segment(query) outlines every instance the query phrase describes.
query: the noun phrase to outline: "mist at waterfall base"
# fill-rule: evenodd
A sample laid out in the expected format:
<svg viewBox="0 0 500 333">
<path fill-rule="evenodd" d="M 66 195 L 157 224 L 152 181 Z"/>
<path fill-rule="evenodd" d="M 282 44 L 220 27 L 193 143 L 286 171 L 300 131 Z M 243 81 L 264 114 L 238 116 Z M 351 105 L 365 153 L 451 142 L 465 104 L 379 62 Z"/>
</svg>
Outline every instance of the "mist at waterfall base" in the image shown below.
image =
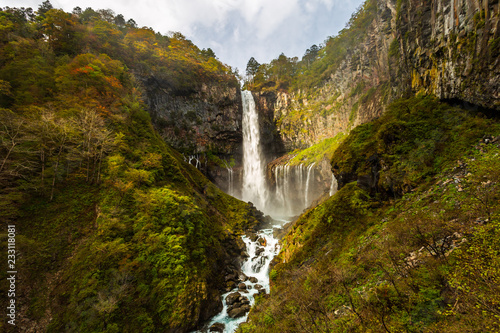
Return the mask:
<svg viewBox="0 0 500 333">
<path fill-rule="evenodd" d="M 270 171 L 274 182 L 266 178 L 266 164 L 261 143 L 258 114 L 251 91 L 242 91 L 243 117 L 242 121 L 243 143 L 243 179 L 240 199 L 254 204 L 259 210 L 276 219 L 289 219 L 302 213 L 315 199 L 321 195 L 322 189 L 317 188 L 315 179 L 317 170 L 315 163 L 294 165 L 287 164 L 283 165 L 275 165 Z M 234 195 L 233 184 L 233 170 L 228 168 L 228 178 L 230 182 L 228 186 L 229 194 Z M 332 188 L 337 185 L 332 174 Z M 330 189 L 330 196 L 335 190 Z"/>
</svg>

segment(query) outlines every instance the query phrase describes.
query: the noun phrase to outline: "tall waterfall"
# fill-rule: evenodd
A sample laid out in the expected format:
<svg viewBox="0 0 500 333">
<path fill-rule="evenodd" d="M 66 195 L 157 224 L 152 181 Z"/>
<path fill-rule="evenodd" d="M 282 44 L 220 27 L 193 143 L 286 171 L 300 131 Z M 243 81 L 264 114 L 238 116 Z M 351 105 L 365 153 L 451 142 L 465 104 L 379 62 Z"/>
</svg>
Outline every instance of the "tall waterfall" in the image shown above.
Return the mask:
<svg viewBox="0 0 500 333">
<path fill-rule="evenodd" d="M 243 178 L 242 199 L 253 203 L 259 210 L 264 210 L 268 199 L 268 193 L 265 178 L 265 168 L 262 159 L 262 155 L 260 143 L 260 135 L 258 117 L 253 97 L 250 91 L 242 91 L 243 117 L 242 121 L 243 137 Z"/>
</svg>

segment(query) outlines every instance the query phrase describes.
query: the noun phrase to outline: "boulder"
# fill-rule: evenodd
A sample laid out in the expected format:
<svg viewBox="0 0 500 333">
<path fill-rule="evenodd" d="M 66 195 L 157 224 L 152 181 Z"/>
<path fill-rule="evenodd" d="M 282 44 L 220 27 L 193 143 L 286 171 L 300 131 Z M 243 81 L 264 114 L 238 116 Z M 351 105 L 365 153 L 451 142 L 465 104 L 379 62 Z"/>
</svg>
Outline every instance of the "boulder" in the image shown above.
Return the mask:
<svg viewBox="0 0 500 333">
<path fill-rule="evenodd" d="M 223 333 L 225 328 L 225 324 L 221 323 L 215 323 L 209 328 L 209 332 L 214 332 Z"/>
<path fill-rule="evenodd" d="M 229 317 L 234 318 L 238 318 L 243 316 L 248 312 L 250 311 L 250 305 L 246 304 L 242 305 L 242 306 L 228 310 L 228 313 Z"/>
<path fill-rule="evenodd" d="M 260 237 L 259 239 L 258 237 L 258 242 L 260 245 L 265 247 L 267 243 L 266 239 L 264 237 Z"/>
<path fill-rule="evenodd" d="M 261 254 L 261 253 L 265 251 L 265 249 L 263 248 L 257 248 L 255 253 L 256 255 L 257 256 Z"/>
<path fill-rule="evenodd" d="M 226 297 L 225 301 L 228 306 L 231 305 L 235 304 L 239 299 L 241 296 L 242 295 L 238 292 L 235 292 L 230 294 Z"/>
<path fill-rule="evenodd" d="M 226 287 L 230 289 L 230 290 L 236 287 L 236 283 L 233 281 L 231 280 L 226 283 Z"/>
<path fill-rule="evenodd" d="M 256 242 L 259 237 L 257 237 L 259 236 L 253 233 L 248 233 L 247 235 L 252 242 Z"/>
<path fill-rule="evenodd" d="M 247 288 L 246 284 L 242 282 L 243 283 L 239 283 L 238 285 L 238 289 L 242 290 L 246 290 Z"/>
<path fill-rule="evenodd" d="M 252 283 L 257 283 L 258 281 L 258 279 L 254 277 L 249 277 L 249 278 L 248 280 Z M 256 287 L 258 290 L 257 286 Z M 260 287 L 262 287 L 261 285 Z"/>
</svg>

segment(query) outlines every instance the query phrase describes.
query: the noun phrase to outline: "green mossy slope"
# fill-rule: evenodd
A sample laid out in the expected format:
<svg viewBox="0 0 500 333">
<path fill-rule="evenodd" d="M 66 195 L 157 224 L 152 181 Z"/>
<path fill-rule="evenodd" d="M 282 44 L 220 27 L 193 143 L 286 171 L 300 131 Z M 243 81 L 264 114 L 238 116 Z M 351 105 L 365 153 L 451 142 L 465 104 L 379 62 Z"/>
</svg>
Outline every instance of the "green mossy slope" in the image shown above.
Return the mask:
<svg viewBox="0 0 500 333">
<path fill-rule="evenodd" d="M 77 332 L 187 332 L 218 311 L 224 268 L 242 251 L 236 243 L 242 230 L 258 224 L 256 209 L 221 192 L 179 154 L 167 145 L 154 130 L 144 104 L 142 87 L 135 80 L 134 71 L 149 68 L 168 76 L 171 90 L 180 94 L 188 93 L 209 81 L 235 83 L 236 79 L 210 52 L 199 49 L 178 33 L 167 37 L 125 22 L 105 11 L 97 12 L 89 8 L 80 13 L 66 13 L 57 9 L 33 11 L 13 8 L 0 11 L 0 194 L 2 229 L 0 233 L 0 252 L 7 253 L 7 224 L 15 225 L 17 258 L 16 328 L 0 321 L 0 331 Z M 1 265 L 0 303 L 7 304 L 6 266 Z"/>
<path fill-rule="evenodd" d="M 249 322 L 240 328 L 239 332 L 477 332 L 495 331 L 500 328 L 498 289 L 500 244 L 498 240 L 500 223 L 500 126 L 497 121 L 446 105 L 426 96 L 392 103 L 387 114 L 352 131 L 341 144 L 331 162 L 340 171 L 363 175 L 370 167 L 370 156 L 377 153 L 384 162 L 378 173 L 378 187 L 359 186 L 359 182 L 348 182 L 330 199 L 302 215 L 282 241 L 282 250 L 270 275 L 273 282 L 270 296 L 260 298 L 251 313 Z M 399 181 L 410 185 L 396 197 L 383 195 L 381 189 L 387 188 L 393 174 L 400 175 Z"/>
</svg>

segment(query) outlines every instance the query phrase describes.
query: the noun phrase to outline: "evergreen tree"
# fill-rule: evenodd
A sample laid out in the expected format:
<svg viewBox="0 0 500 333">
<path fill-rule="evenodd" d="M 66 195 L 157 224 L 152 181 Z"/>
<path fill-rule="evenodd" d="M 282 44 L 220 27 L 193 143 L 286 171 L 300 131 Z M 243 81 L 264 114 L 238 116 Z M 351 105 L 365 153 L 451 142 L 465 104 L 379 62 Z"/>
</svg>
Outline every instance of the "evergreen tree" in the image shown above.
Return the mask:
<svg viewBox="0 0 500 333">
<path fill-rule="evenodd" d="M 254 57 L 251 57 L 248 62 L 247 64 L 246 71 L 247 76 L 253 77 L 258 71 L 260 65 L 256 60 Z"/>
</svg>

